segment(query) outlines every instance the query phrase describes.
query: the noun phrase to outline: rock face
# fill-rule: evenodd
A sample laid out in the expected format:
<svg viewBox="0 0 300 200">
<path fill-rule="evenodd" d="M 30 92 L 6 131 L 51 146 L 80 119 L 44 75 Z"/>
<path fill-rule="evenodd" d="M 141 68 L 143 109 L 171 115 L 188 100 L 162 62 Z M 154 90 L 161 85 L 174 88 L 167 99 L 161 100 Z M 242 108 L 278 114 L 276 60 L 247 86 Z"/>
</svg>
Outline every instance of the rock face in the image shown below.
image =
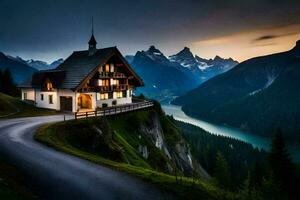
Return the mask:
<svg viewBox="0 0 300 200">
<path fill-rule="evenodd" d="M 189 175 L 193 175 L 193 173 L 200 175 L 205 178 L 209 178 L 209 176 L 205 170 L 201 166 L 198 161 L 194 159 L 190 151 L 188 143 L 183 139 L 181 135 L 178 136 L 177 139 L 172 142 L 167 142 L 165 133 L 162 126 L 159 115 L 155 111 L 151 116 L 150 123 L 145 124 L 141 124 L 140 128 L 140 132 L 150 139 L 154 145 L 162 151 L 165 155 L 167 157 L 176 164 L 177 168 L 181 170 L 184 174 Z M 174 173 L 174 169 L 167 163 L 165 168 L 168 169 L 170 173 Z"/>
</svg>

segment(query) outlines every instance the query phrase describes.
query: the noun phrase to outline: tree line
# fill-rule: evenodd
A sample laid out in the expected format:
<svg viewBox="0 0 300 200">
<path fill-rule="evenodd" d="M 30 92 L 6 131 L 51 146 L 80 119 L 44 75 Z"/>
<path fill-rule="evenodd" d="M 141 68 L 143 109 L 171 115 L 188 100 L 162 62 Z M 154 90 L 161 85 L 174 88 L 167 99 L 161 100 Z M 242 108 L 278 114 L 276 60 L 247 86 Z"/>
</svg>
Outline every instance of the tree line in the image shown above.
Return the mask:
<svg viewBox="0 0 300 200">
<path fill-rule="evenodd" d="M 13 96 L 15 97 L 20 95 L 20 92 L 15 83 L 11 73 L 9 69 L 7 68 L 3 70 L 0 69 L 0 92 L 8 95 Z"/>
<path fill-rule="evenodd" d="M 190 145 L 193 154 L 198 159 L 202 166 L 208 173 L 212 175 L 212 182 L 221 188 L 240 193 L 241 199 L 254 200 L 267 199 L 274 200 L 297 199 L 297 193 L 296 188 L 299 181 L 299 166 L 293 163 L 287 150 L 283 135 L 280 129 L 275 132 L 271 145 L 270 152 L 255 148 L 250 144 L 232 138 L 211 134 L 200 128 L 186 123 L 177 121 L 173 119 L 177 126 L 180 128 L 183 135 Z"/>
</svg>

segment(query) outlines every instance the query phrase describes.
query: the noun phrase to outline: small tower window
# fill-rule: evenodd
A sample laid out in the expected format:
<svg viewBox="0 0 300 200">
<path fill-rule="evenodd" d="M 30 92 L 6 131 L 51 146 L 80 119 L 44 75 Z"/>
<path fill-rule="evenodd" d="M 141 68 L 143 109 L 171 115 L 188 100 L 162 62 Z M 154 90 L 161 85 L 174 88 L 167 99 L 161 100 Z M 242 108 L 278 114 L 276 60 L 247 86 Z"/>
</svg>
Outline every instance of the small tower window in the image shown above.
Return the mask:
<svg viewBox="0 0 300 200">
<path fill-rule="evenodd" d="M 48 91 L 51 91 L 53 88 L 53 86 L 50 80 L 48 78 L 45 82 L 44 88 Z"/>
</svg>

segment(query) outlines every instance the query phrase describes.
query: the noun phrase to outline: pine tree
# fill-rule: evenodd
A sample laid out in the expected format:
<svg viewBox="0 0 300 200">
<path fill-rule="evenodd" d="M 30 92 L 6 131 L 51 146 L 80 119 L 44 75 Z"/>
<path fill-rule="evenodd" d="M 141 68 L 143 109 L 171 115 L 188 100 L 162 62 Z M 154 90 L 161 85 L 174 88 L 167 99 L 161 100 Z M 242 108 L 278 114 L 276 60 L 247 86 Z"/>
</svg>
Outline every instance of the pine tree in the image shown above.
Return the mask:
<svg viewBox="0 0 300 200">
<path fill-rule="evenodd" d="M 278 129 L 273 139 L 271 149 L 269 161 L 269 165 L 272 175 L 274 181 L 279 187 L 282 193 L 284 199 L 285 198 L 292 198 L 289 196 L 293 193 L 292 188 L 294 187 L 293 182 L 293 164 L 291 160 L 290 155 L 287 150 L 285 144 L 285 142 L 280 129 Z"/>
<path fill-rule="evenodd" d="M 216 180 L 218 186 L 222 188 L 226 188 L 226 189 L 230 188 L 231 182 L 231 177 L 229 168 L 228 164 L 226 160 L 221 152 L 217 152 L 216 156 L 216 160 L 214 172 L 214 177 Z"/>
<path fill-rule="evenodd" d="M 0 79 L 0 92 L 13 96 L 18 96 L 18 92 L 19 93 L 10 71 L 7 67 L 1 74 Z"/>
</svg>

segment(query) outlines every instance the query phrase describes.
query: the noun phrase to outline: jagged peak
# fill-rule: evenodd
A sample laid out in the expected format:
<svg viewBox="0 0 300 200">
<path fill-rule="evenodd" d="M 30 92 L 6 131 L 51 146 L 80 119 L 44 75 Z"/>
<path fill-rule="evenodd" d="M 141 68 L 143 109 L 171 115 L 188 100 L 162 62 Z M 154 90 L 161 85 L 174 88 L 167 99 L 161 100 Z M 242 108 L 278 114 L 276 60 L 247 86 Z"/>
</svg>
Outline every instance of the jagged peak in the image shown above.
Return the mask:
<svg viewBox="0 0 300 200">
<path fill-rule="evenodd" d="M 183 50 L 181 50 L 178 54 L 177 52 L 176 56 L 187 58 L 194 58 L 193 54 L 192 53 L 190 50 L 190 48 L 186 47 L 184 47 Z"/>
<path fill-rule="evenodd" d="M 217 55 L 216 55 L 213 60 L 225 60 L 223 58 Z"/>
<path fill-rule="evenodd" d="M 147 51 L 148 52 L 152 52 L 150 53 L 157 52 L 161 53 L 159 49 L 158 49 L 153 45 L 151 45 Z"/>
</svg>

